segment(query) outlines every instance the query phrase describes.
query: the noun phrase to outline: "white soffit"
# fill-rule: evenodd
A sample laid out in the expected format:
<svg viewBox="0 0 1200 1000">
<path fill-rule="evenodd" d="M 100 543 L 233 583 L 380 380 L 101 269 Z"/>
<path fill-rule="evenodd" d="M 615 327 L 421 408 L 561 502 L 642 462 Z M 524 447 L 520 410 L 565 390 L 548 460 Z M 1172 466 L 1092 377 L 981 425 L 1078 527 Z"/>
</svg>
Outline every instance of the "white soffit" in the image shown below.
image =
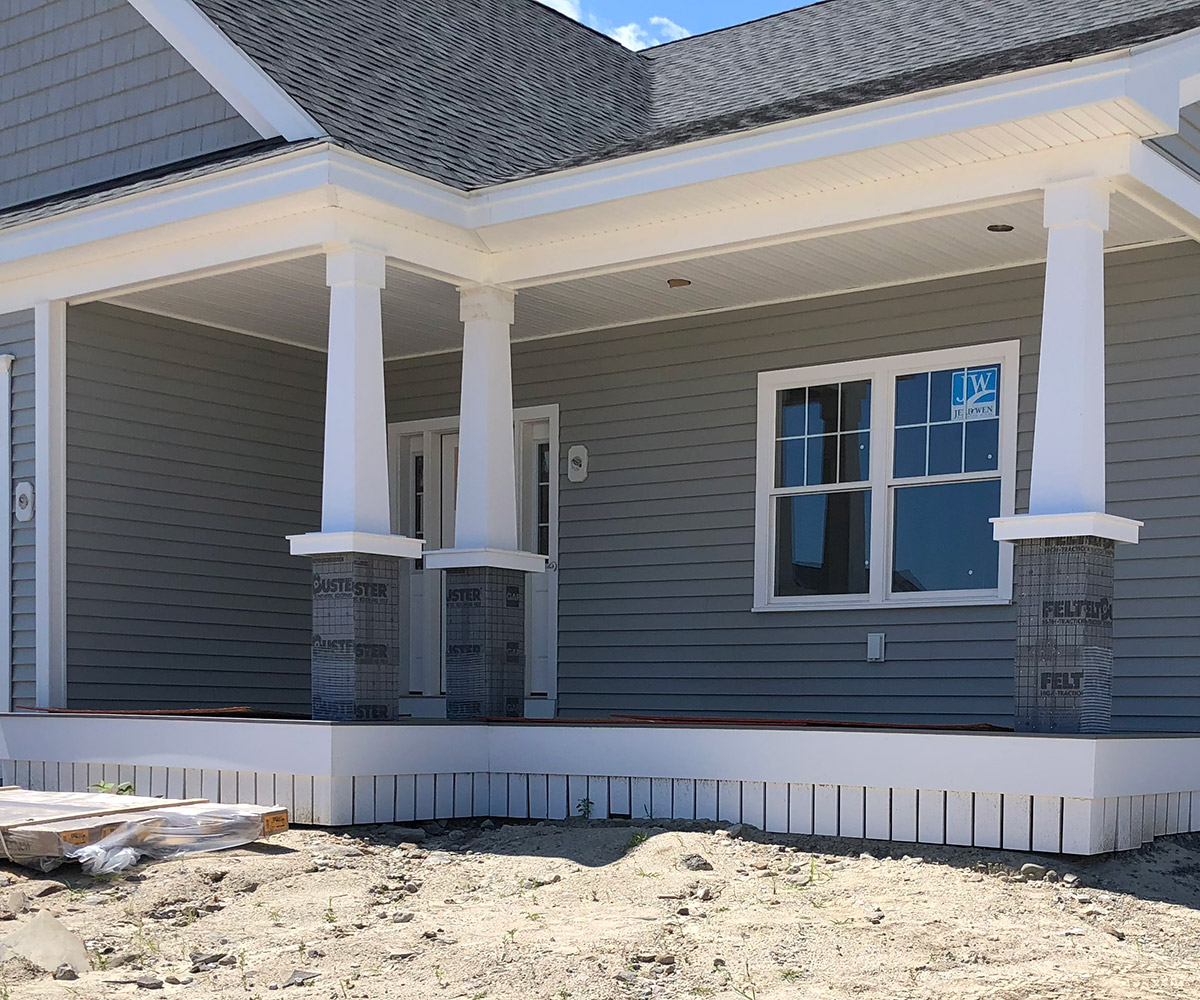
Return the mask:
<svg viewBox="0 0 1200 1000">
<path fill-rule="evenodd" d="M 1008 205 L 888 225 L 527 288 L 517 295 L 514 340 L 524 340 L 672 317 L 918 281 L 1039 261 L 1046 255 L 1041 198 Z M 182 282 L 108 299 L 116 304 L 321 349 L 326 343 L 328 302 L 322 257 L 312 256 Z M 457 350 L 461 345 L 457 291 L 446 283 L 391 265 L 383 295 L 385 355 L 397 357 Z M 1105 240 L 1110 249 L 1179 240 L 1180 230 L 1119 192 L 1112 197 L 1111 226 Z M 668 277 L 687 277 L 693 285 L 673 291 L 666 286 Z M 996 222 L 1014 226 L 1012 233 L 990 233 L 986 227 Z"/>
<path fill-rule="evenodd" d="M 1091 106 L 816 158 L 799 158 L 794 162 L 688 183 L 670 185 L 644 194 L 631 194 L 578 208 L 566 208 L 554 197 L 547 198 L 545 210 L 526 213 L 524 188 L 531 194 L 542 184 L 552 183 L 558 175 L 505 185 L 475 196 L 476 232 L 492 252 L 571 238 L 582 232 L 615 231 L 673 217 L 715 212 L 763 202 L 832 191 L 927 174 L 943 168 L 977 164 L 1025 154 L 1065 149 L 1082 143 L 1146 133 L 1149 126 L 1124 102 L 1114 100 Z M 621 169 L 636 173 L 636 163 L 623 161 L 594 168 L 598 172 Z M 771 160 L 772 129 L 761 133 L 764 164 Z M 720 161 L 721 141 L 713 141 L 713 159 Z M 586 172 L 578 176 L 580 191 L 587 191 Z M 494 215 L 515 217 L 488 224 L 486 220 Z M 789 143 L 780 140 L 779 149 L 789 148 Z M 693 173 L 682 169 L 680 177 Z"/>
</svg>

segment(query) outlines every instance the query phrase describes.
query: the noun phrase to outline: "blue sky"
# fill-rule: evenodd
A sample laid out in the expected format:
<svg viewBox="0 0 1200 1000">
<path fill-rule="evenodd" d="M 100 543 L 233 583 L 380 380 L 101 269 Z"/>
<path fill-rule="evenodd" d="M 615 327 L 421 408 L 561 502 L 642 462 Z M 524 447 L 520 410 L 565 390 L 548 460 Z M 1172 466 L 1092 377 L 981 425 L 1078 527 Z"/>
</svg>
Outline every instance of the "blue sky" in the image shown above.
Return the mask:
<svg viewBox="0 0 1200 1000">
<path fill-rule="evenodd" d="M 616 38 L 628 47 L 636 49 L 750 20 L 802 5 L 805 0 L 741 0 L 737 4 L 716 0 L 541 0 L 545 4 Z"/>
</svg>

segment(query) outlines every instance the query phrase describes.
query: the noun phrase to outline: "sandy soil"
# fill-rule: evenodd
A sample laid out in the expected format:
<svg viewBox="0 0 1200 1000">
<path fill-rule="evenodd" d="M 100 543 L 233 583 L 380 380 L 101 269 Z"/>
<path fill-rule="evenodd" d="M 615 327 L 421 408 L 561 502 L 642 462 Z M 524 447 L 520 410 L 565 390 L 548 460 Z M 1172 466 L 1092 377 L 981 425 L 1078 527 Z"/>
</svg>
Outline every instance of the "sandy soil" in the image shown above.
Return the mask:
<svg viewBox="0 0 1200 1000">
<path fill-rule="evenodd" d="M 679 998 L 953 998 L 957 1000 L 1135 1000 L 1200 998 L 1200 837 L 1181 837 L 1107 860 L 1067 862 L 1018 854 L 726 832 L 710 825 L 583 824 L 574 822 L 483 828 L 457 823 L 418 846 L 397 843 L 394 827 L 359 828 L 347 834 L 295 829 L 269 845 L 143 866 L 124 876 L 95 880 L 68 866 L 46 877 L 8 866 L 12 886 L 30 898 L 30 908 L 0 922 L 0 934 L 9 933 L 46 908 L 87 943 L 93 968 L 75 981 L 57 981 L 16 958 L 0 965 L 0 998 L 12 1000 L 122 996 L 187 996 L 201 998 L 329 997 L 333 1000 Z M 1031 860 L 1059 869 L 1067 882 L 1016 881 L 1014 871 Z M 688 870 L 689 855 L 699 855 L 712 870 Z M 295 972 L 316 975 L 303 985 L 285 986 Z"/>
</svg>

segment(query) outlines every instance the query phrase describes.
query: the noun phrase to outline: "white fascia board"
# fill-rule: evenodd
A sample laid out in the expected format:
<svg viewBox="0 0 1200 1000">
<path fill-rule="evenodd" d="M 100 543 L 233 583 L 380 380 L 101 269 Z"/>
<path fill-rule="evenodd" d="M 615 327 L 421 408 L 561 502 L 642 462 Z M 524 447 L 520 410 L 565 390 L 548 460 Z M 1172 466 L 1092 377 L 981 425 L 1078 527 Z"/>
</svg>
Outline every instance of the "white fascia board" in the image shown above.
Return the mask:
<svg viewBox="0 0 1200 1000">
<path fill-rule="evenodd" d="M 472 225 L 479 228 L 777 167 L 791 165 L 964 130 L 995 125 L 1112 101 L 1139 101 L 1129 93 L 1130 59 L 1126 53 L 1089 58 L 1070 64 L 1025 71 L 990 80 L 896 98 L 732 136 L 719 137 L 497 186 L 471 194 Z M 1147 133 L 1160 134 L 1161 122 Z"/>
<path fill-rule="evenodd" d="M 328 183 L 328 159 L 322 146 L 274 156 L 211 174 L 170 183 L 26 223 L 0 231 L 0 266 L 38 255 L 145 230 L 205 217 L 231 209 L 243 210 L 266 202 L 318 190 L 325 204 L 332 204 L 331 194 L 323 189 Z"/>
<path fill-rule="evenodd" d="M 955 212 L 963 209 L 1039 198 L 1045 185 L 1068 178 L 1121 176 L 1129 170 L 1131 147 L 1136 141 L 1125 135 L 1046 150 L 830 192 L 802 196 L 640 225 L 637 229 L 585 234 L 578 238 L 494 253 L 488 259 L 492 281 L 515 287 L 628 268 L 732 250 L 828 235 L 838 232 Z"/>
<path fill-rule="evenodd" d="M 362 154 L 333 145 L 328 147 L 329 165 L 329 182 L 337 187 L 351 190 L 360 195 L 464 230 L 470 227 L 469 197 L 464 192 Z"/>
<path fill-rule="evenodd" d="M 484 254 L 472 234 L 458 224 L 463 197 L 322 144 L 208 175 L 182 180 L 0 231 L 0 312 L 18 311 L 44 299 L 68 298 L 75 300 L 125 287 L 143 285 L 169 277 L 272 256 L 311 252 L 327 242 L 368 242 L 418 270 L 450 281 L 477 283 L 486 279 Z"/>
<path fill-rule="evenodd" d="M 128 0 L 131 4 L 228 102 L 244 118 L 265 138 L 281 136 L 291 141 L 322 136 L 326 131 L 241 49 L 232 42 L 212 21 L 189 0 Z"/>
<path fill-rule="evenodd" d="M 1200 29 L 1194 29 L 1177 35 L 1131 48 L 1131 76 L 1146 77 L 1148 82 L 1136 81 L 1131 88 L 1131 94 L 1147 94 L 1149 90 L 1148 81 L 1160 80 L 1166 88 L 1164 94 L 1151 96 L 1151 102 L 1164 101 L 1164 113 L 1170 114 L 1170 104 L 1174 102 L 1173 125 L 1167 132 L 1178 130 L 1178 108 L 1200 101 Z"/>
</svg>

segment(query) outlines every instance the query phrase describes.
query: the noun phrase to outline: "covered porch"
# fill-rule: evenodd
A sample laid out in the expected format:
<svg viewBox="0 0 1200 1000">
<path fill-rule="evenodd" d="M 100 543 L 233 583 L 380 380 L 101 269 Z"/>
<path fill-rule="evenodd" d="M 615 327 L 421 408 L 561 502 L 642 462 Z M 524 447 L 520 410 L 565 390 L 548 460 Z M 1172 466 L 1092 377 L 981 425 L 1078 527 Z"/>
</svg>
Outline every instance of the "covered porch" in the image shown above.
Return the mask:
<svg viewBox="0 0 1200 1000">
<path fill-rule="evenodd" d="M 67 710 L 0 719 L 6 777 L 52 789 L 115 773 L 145 789 L 284 802 L 301 822 L 340 824 L 469 815 L 599 815 L 728 819 L 774 830 L 1097 853 L 1194 827 L 1200 676 L 1194 644 L 1195 456 L 1199 182 L 1142 140 L 1171 132 L 1160 108 L 1112 91 L 1111 74 L 1072 69 L 1071 87 L 994 85 L 1006 114 L 944 94 L 907 111 L 859 111 L 461 195 L 319 142 L 26 222 L 5 237 L 0 312 L 27 315 L 34 352 L 13 362 L 11 407 L 30 416 L 34 440 L 14 435 L 14 485 L 35 484 L 14 530 L 9 707 Z M 686 722 L 695 718 L 888 723 L 899 732 Z M 292 719 L 205 719 L 122 714 L 232 705 Z M 886 144 L 860 138 L 895 112 Z M 920 730 L 983 724 L 1021 733 Z"/>
<path fill-rule="evenodd" d="M 1138 498 L 1120 472 L 1115 507 L 1108 508 L 1104 402 L 1107 383 L 1123 395 L 1117 454 L 1139 451 L 1148 432 L 1127 365 L 1178 346 L 1168 319 L 1155 341 L 1138 313 L 1152 280 L 1186 286 L 1192 243 L 1174 223 L 1107 181 L 1085 180 L 967 210 L 513 290 L 453 284 L 358 244 L 114 293 L 67 310 L 67 448 L 67 519 L 78 583 L 66 587 L 68 706 L 117 710 L 241 705 L 302 715 L 309 708 L 312 649 L 332 649 L 314 622 L 310 558 L 343 549 L 393 560 L 387 697 L 316 708 L 316 718 L 446 718 L 448 664 L 447 574 L 492 561 L 521 574 L 528 598 L 512 641 L 521 643 L 518 706 L 495 705 L 474 715 L 594 718 L 617 713 L 1013 726 L 1016 709 L 1013 538 L 1085 536 L 1136 543 Z M 935 431 L 963 431 L 924 415 L 919 467 L 894 477 L 909 428 L 888 412 L 872 414 L 875 433 L 857 432 L 877 465 L 785 481 L 770 454 L 794 443 L 776 424 L 795 372 L 835 387 L 878 358 L 916 371 L 895 378 L 924 386 L 927 371 L 1000 369 L 996 407 L 968 430 L 996 426 L 991 465 L 936 468 Z M 783 593 L 779 508 L 804 496 L 846 496 L 841 483 L 875 479 L 886 468 L 875 514 L 856 535 L 827 516 L 813 539 L 860 548 L 865 586 L 847 584 L 833 563 L 797 568 Z M 904 567 L 891 508 L 904 486 L 952 486 L 958 481 L 996 486 L 968 545 L 930 544 L 927 518 Z M 1104 364 L 1104 262 L 1127 319 L 1115 325 L 1117 371 Z M 132 528 L 116 502 L 143 484 L 169 519 Z M 1121 705 L 1118 679 L 1118 729 L 1164 729 L 1160 704 L 1140 723 L 1142 690 Z M 1132 619 L 1148 612 L 1138 548 L 1109 566 L 1130 564 Z M 991 561 L 993 578 L 975 583 L 946 565 Z M 901 398 L 877 373 L 877 408 L 897 411 Z M 114 448 L 127 448 L 119 483 L 103 463 Z M 771 291 L 807 285 L 800 300 L 771 303 Z M 119 575 L 134 551 L 152 577 Z M 135 378 L 118 371 L 135 354 L 150 354 Z M 814 541 L 791 540 L 795 565 Z"/>
</svg>

